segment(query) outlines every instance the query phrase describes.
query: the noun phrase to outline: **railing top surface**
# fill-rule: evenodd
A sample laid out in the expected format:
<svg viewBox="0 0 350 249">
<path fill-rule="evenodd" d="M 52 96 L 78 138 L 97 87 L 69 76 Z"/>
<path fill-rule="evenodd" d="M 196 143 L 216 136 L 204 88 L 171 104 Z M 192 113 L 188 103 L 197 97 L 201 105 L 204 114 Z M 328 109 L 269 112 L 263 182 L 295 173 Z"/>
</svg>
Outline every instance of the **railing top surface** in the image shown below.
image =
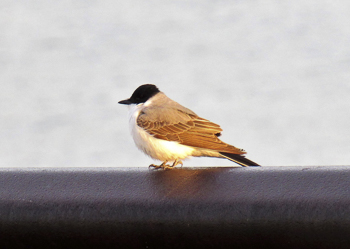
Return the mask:
<svg viewBox="0 0 350 249">
<path fill-rule="evenodd" d="M 70 200 L 119 201 L 119 200 L 155 202 L 176 200 L 189 201 L 208 201 L 212 202 L 221 201 L 235 201 L 239 200 L 250 201 L 290 201 L 295 200 L 304 201 L 338 200 L 345 201 L 350 200 L 350 166 L 333 166 L 299 167 L 261 167 L 239 168 L 220 167 L 204 168 L 181 168 L 170 170 L 152 170 L 145 167 L 137 168 L 40 168 L 0 169 L 0 199 L 20 200 L 24 198 L 34 200 Z"/>
<path fill-rule="evenodd" d="M 196 168 L 186 168 L 164 171 L 145 168 L 42 168 L 0 169 L 0 224 L 2 236 L 1 243 L 11 248 L 23 248 L 23 245 L 34 245 L 33 248 L 44 248 L 52 244 L 59 248 L 75 248 L 71 245 L 77 245 L 81 248 L 127 248 L 143 248 L 146 244 L 153 248 L 322 248 L 348 248 L 350 227 L 350 166 L 324 166 L 314 167 Z"/>
</svg>

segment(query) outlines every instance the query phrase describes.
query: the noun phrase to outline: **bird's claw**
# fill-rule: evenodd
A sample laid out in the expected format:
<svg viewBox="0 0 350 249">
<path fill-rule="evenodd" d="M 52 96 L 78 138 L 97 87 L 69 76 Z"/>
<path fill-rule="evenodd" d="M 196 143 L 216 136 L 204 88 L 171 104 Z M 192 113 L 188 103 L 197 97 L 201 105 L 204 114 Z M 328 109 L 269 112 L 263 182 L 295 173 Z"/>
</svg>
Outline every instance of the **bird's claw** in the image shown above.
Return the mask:
<svg viewBox="0 0 350 249">
<path fill-rule="evenodd" d="M 158 165 L 153 164 L 149 165 L 149 168 L 153 168 L 157 170 L 160 169 L 166 170 L 170 169 L 174 169 L 178 164 L 182 164 L 181 165 L 182 168 L 183 164 L 181 160 L 175 160 L 173 164 L 172 165 L 168 165 L 167 163 L 168 161 L 163 162 L 162 164 Z"/>
<path fill-rule="evenodd" d="M 162 163 L 163 164 L 157 165 L 153 164 L 149 165 L 149 168 L 153 168 L 157 170 L 158 169 L 166 169 L 171 166 L 166 164 L 168 162 L 166 161 Z"/>
</svg>

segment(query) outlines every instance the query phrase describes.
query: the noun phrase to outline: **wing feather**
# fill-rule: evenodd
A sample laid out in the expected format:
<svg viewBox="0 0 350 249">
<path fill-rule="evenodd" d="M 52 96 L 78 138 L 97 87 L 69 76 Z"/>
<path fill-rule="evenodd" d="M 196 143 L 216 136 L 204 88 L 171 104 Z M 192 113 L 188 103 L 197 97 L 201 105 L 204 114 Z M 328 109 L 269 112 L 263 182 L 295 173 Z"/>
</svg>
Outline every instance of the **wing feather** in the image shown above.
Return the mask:
<svg viewBox="0 0 350 249">
<path fill-rule="evenodd" d="M 156 112 L 161 110 L 153 110 L 151 115 L 149 115 L 146 107 L 137 119 L 137 125 L 144 129 L 156 138 L 171 141 L 175 141 L 181 144 L 201 148 L 216 150 L 220 152 L 224 152 L 236 154 L 245 154 L 244 151 L 231 145 L 224 143 L 217 137 L 221 135 L 222 130 L 219 125 L 199 117 L 193 113 L 187 113 L 181 110 L 172 109 L 168 110 L 162 108 L 161 116 L 155 116 Z M 176 115 L 176 119 L 170 119 L 161 120 L 165 117 L 172 117 Z M 170 113 L 163 113 L 166 111 Z"/>
</svg>

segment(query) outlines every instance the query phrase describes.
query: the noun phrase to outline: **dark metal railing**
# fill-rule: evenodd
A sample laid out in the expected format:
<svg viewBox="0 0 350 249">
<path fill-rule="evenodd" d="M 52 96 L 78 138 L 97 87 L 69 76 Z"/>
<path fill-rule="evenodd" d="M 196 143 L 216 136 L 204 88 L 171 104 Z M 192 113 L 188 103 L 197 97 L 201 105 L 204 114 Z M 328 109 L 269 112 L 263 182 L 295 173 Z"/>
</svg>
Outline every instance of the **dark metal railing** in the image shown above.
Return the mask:
<svg viewBox="0 0 350 249">
<path fill-rule="evenodd" d="M 229 168 L 186 168 L 163 171 L 150 170 L 146 168 L 58 169 L 0 169 L 0 248 L 187 248 L 349 248 L 350 242 L 350 167 L 342 166 L 330 166 L 328 167 L 275 167 Z"/>
</svg>

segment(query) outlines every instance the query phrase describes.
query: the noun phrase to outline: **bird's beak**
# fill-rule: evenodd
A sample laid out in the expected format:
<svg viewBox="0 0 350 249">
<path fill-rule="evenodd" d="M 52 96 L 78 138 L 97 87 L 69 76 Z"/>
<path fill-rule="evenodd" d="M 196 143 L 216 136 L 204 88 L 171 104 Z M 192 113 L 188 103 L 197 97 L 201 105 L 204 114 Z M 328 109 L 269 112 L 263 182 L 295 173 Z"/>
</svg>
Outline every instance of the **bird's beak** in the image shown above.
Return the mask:
<svg viewBox="0 0 350 249">
<path fill-rule="evenodd" d="M 128 105 L 133 103 L 129 100 L 131 99 L 125 99 L 127 100 L 122 100 L 117 103 L 121 104 L 125 104 Z"/>
</svg>

